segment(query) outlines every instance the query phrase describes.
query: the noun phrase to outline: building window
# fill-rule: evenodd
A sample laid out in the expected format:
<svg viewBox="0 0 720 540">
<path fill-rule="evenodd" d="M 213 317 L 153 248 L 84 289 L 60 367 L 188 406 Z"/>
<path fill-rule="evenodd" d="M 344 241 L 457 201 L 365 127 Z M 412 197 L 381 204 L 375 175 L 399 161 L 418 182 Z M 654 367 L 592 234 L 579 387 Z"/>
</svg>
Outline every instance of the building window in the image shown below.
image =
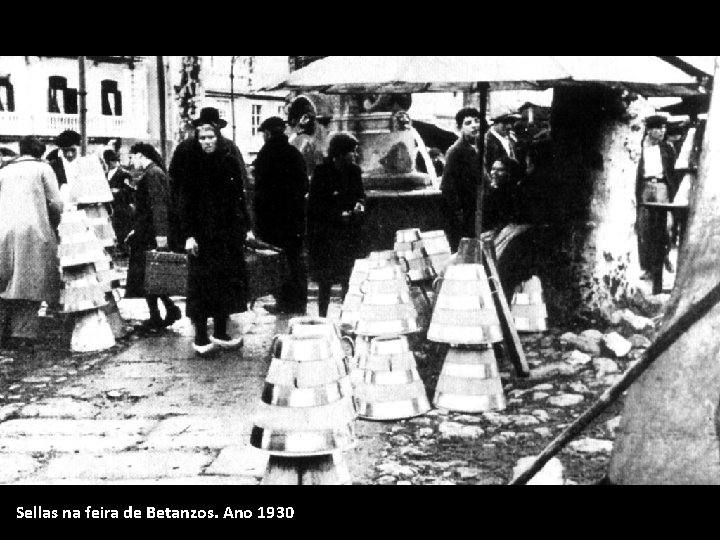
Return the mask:
<svg viewBox="0 0 720 540">
<path fill-rule="evenodd" d="M 10 82 L 9 77 L 0 77 L 0 112 L 12 112 L 15 110 L 14 97 L 14 91 L 13 86 Z"/>
<path fill-rule="evenodd" d="M 253 136 L 257 135 L 261 123 L 262 105 L 252 105 L 251 118 L 251 124 L 252 130 L 251 132 Z"/>
<path fill-rule="evenodd" d="M 111 80 L 103 80 L 101 83 L 102 114 L 112 116 L 122 116 L 122 95 L 118 88 L 118 82 Z"/>
<path fill-rule="evenodd" d="M 48 111 L 51 113 L 78 114 L 78 93 L 77 89 L 67 87 L 67 81 L 65 77 L 55 76 L 49 77 L 49 92 Z"/>
</svg>

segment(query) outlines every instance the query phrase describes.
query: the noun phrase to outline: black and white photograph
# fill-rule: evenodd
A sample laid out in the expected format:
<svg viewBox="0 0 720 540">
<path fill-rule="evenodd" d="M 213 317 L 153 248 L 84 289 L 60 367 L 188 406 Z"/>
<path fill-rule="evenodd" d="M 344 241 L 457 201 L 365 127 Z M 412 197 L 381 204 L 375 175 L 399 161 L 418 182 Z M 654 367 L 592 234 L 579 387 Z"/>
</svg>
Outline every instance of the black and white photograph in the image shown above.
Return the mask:
<svg viewBox="0 0 720 540">
<path fill-rule="evenodd" d="M 718 485 L 720 481 L 720 103 L 713 95 L 718 56 L 0 56 L 0 484 L 9 486 Z M 197 518 L 293 518 L 293 507 L 273 507 L 140 508 L 138 517 Z M 45 517 L 54 510 L 17 500 L 17 519 Z M 81 501 L 77 517 L 106 517 L 99 501 Z"/>
</svg>

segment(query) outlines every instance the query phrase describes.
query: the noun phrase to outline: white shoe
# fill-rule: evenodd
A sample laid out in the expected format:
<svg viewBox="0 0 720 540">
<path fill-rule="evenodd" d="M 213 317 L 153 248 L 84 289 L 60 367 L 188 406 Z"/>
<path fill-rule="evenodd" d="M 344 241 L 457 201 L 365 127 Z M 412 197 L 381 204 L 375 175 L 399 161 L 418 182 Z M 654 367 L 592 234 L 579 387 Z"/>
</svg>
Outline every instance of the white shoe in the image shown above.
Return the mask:
<svg viewBox="0 0 720 540">
<path fill-rule="evenodd" d="M 203 346 L 195 345 L 197 344 L 193 343 L 193 348 L 198 355 L 202 357 L 210 355 L 214 351 L 216 347 L 215 343 L 212 342 L 207 345 Z"/>
<path fill-rule="evenodd" d="M 238 348 L 243 346 L 244 342 L 243 337 L 238 338 L 229 340 L 230 341 L 221 340 L 213 336 L 210 338 L 212 343 L 223 349 L 233 349 Z"/>
</svg>

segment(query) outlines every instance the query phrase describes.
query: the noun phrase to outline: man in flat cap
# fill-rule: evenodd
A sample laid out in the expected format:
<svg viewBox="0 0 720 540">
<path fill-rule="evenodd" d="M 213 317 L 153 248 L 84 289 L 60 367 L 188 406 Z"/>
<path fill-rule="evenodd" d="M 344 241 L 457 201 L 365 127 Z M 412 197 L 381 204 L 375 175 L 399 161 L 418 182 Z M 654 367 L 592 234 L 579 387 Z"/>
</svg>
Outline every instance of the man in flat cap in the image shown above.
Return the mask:
<svg viewBox="0 0 720 540">
<path fill-rule="evenodd" d="M 76 159 L 78 155 L 78 150 L 81 143 L 81 135 L 72 130 L 67 130 L 56 136 L 55 143 L 58 148 L 49 153 L 46 158 L 53 169 L 58 180 L 59 187 L 73 181 L 77 174 L 77 164 Z"/>
<path fill-rule="evenodd" d="M 517 161 L 517 141 L 513 133 L 513 126 L 522 118 L 517 115 L 506 114 L 493 118 L 493 124 L 491 128 L 487 133 L 485 137 L 485 148 L 484 165 L 486 173 L 489 175 L 493 165 L 503 158 L 508 158 Z"/>
<path fill-rule="evenodd" d="M 271 313 L 282 313 L 305 314 L 307 306 L 307 289 L 308 285 L 307 270 L 303 261 L 302 253 L 305 236 L 306 214 L 306 197 L 309 187 L 306 163 L 300 151 L 290 144 L 285 133 L 286 125 L 285 121 L 278 117 L 271 117 L 264 121 L 259 128 L 265 140 L 265 144 L 259 153 L 254 165 L 255 189 L 254 207 L 256 220 L 256 236 L 260 239 L 283 249 L 287 259 L 289 268 L 289 275 L 275 295 L 276 304 L 263 306 Z"/>
<path fill-rule="evenodd" d="M 644 272 L 643 279 L 652 279 L 656 282 L 654 294 L 661 293 L 657 289 L 661 280 L 663 264 L 665 264 L 670 247 L 667 212 L 651 211 L 641 203 L 671 203 L 677 191 L 674 166 L 675 166 L 676 154 L 672 145 L 665 140 L 668 120 L 665 116 L 653 115 L 646 119 L 646 134 L 644 139 L 642 156 L 639 164 L 636 188 L 636 200 L 638 204 L 637 230 L 640 265 Z"/>
</svg>

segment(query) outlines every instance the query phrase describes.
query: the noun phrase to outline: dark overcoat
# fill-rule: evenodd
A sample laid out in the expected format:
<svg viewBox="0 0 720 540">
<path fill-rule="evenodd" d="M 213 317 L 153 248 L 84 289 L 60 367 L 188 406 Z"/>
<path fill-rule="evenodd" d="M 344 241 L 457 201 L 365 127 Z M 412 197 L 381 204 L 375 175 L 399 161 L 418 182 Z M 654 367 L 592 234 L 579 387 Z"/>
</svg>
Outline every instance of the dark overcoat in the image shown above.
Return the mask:
<svg viewBox="0 0 720 540">
<path fill-rule="evenodd" d="M 122 244 L 132 228 L 133 212 L 132 208 L 135 203 L 135 190 L 128 184 L 132 184 L 132 177 L 129 172 L 122 168 L 118 168 L 108 180 L 111 189 L 113 194 L 112 213 L 112 222 L 119 244 Z"/>
<path fill-rule="evenodd" d="M 135 212 L 133 218 L 133 229 L 134 233 L 129 242 L 130 255 L 125 298 L 137 298 L 144 297 L 146 293 L 144 284 L 145 274 L 145 252 L 157 248 L 156 237 L 167 237 L 168 233 L 169 185 L 168 178 L 165 172 L 152 162 L 144 171 L 137 185 Z"/>
<path fill-rule="evenodd" d="M 365 197 L 360 166 L 350 165 L 339 171 L 332 161 L 328 159 L 316 168 L 311 181 L 308 202 L 308 243 L 310 259 L 310 273 L 315 280 L 322 281 L 341 282 L 349 278 L 355 259 L 360 257 L 361 241 L 361 224 L 357 215 L 350 218 L 343 218 L 343 212 L 351 212 L 359 201 L 364 204 Z"/>
<path fill-rule="evenodd" d="M 478 187 L 482 185 L 483 177 L 483 172 L 478 153 L 475 147 L 461 138 L 449 149 L 446 158 L 446 164 L 442 179 L 441 188 L 451 226 L 450 234 L 452 246 L 455 250 L 460 239 L 464 237 L 474 237 Z"/>
<path fill-rule="evenodd" d="M 62 159 L 59 154 L 59 149 L 55 149 L 49 153 L 46 157 L 47 162 L 49 163 L 55 174 L 57 180 L 58 186 L 62 186 L 62 185 L 67 183 L 67 179 Z"/>
<path fill-rule="evenodd" d="M 255 233 L 261 240 L 282 248 L 300 243 L 305 235 L 306 219 L 306 197 L 309 185 L 304 158 L 298 149 L 289 144 L 287 136 L 281 134 L 272 137 L 261 149 L 254 164 L 255 192 L 254 200 L 255 222 Z"/>
<path fill-rule="evenodd" d="M 246 172 L 242 159 L 232 143 L 223 139 L 218 141 L 218 148 L 213 154 L 206 154 L 195 139 L 187 140 L 177 148 L 171 162 L 170 171 L 178 209 L 178 223 L 180 230 L 175 236 L 183 240 L 194 237 L 199 247 L 198 257 L 189 256 L 189 275 L 187 293 L 187 316 L 192 319 L 223 316 L 247 311 L 247 275 L 244 256 L 245 238 L 250 225 L 245 195 L 245 184 Z"/>
</svg>

